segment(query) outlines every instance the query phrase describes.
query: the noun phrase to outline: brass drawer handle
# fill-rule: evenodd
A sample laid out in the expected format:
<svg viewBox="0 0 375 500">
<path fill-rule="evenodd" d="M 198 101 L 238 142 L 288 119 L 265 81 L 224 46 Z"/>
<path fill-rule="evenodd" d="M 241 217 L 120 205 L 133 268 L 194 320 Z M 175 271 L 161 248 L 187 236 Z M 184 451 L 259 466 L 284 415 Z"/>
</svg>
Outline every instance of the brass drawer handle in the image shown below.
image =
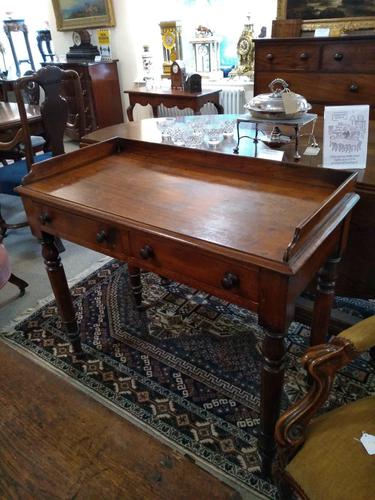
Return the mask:
<svg viewBox="0 0 375 500">
<path fill-rule="evenodd" d="M 359 88 L 358 84 L 354 83 L 352 83 L 349 88 L 350 92 L 358 92 Z"/>
<path fill-rule="evenodd" d="M 51 216 L 47 213 L 42 213 L 39 217 L 39 219 L 42 225 L 47 224 L 51 222 L 52 222 L 52 220 Z"/>
<path fill-rule="evenodd" d="M 272 61 L 274 59 L 274 55 L 272 53 L 268 53 L 266 56 L 266 59 L 270 61 Z"/>
<path fill-rule="evenodd" d="M 335 53 L 334 58 L 334 60 L 339 61 L 341 61 L 343 58 L 344 57 L 342 53 Z"/>
<path fill-rule="evenodd" d="M 139 253 L 140 257 L 145 260 L 151 258 L 155 255 L 154 252 L 153 248 L 149 245 L 146 244 L 140 249 Z"/>
<path fill-rule="evenodd" d="M 99 243 L 103 243 L 107 241 L 108 237 L 108 236 L 105 230 L 102 230 L 98 232 L 96 236 L 96 242 Z"/>
<path fill-rule="evenodd" d="M 307 60 L 308 58 L 309 57 L 307 53 L 304 52 L 300 54 L 300 59 L 303 60 Z"/>
<path fill-rule="evenodd" d="M 235 274 L 230 272 L 228 272 L 224 274 L 221 283 L 223 287 L 223 288 L 228 289 L 228 290 L 239 286 L 240 281 L 239 277 Z"/>
</svg>

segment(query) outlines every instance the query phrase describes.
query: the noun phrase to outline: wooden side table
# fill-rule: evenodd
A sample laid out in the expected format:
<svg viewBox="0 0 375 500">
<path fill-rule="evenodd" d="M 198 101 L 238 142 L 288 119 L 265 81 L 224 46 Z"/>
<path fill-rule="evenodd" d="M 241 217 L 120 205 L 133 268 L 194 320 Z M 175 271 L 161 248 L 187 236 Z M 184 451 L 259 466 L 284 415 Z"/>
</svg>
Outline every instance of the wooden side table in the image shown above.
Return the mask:
<svg viewBox="0 0 375 500">
<path fill-rule="evenodd" d="M 130 106 L 127 109 L 127 114 L 129 121 L 134 121 L 133 116 L 133 110 L 136 103 L 145 106 L 151 104 L 154 118 L 158 117 L 157 108 L 161 104 L 168 108 L 176 106 L 180 109 L 191 108 L 195 115 L 199 115 L 202 107 L 208 103 L 212 103 L 219 114 L 223 114 L 224 110 L 219 101 L 219 95 L 222 90 L 202 90 L 202 92 L 194 93 L 169 89 L 167 90 L 151 90 L 132 89 L 124 91 L 129 95 Z"/>
</svg>

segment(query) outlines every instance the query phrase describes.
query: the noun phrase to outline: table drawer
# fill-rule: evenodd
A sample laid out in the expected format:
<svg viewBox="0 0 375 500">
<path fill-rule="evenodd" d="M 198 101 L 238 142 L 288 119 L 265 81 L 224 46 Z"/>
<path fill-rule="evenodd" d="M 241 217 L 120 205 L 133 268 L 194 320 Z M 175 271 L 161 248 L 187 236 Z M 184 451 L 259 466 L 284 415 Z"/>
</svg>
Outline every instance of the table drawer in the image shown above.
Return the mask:
<svg viewBox="0 0 375 500">
<path fill-rule="evenodd" d="M 192 248 L 180 243 L 133 230 L 130 234 L 130 253 L 138 262 L 140 266 L 160 274 L 164 272 L 171 271 L 182 277 L 191 278 L 202 285 L 206 284 L 218 291 L 217 295 L 221 296 L 228 295 L 233 295 L 256 302 L 258 301 L 258 269 L 254 267 L 248 267 L 220 256 Z"/>
<path fill-rule="evenodd" d="M 34 216 L 40 230 L 77 243 L 118 258 L 126 256 L 127 252 L 127 231 L 118 228 L 108 223 L 95 220 L 58 209 L 37 204 Z"/>
<path fill-rule="evenodd" d="M 368 73 L 375 72 L 375 58 L 374 41 L 370 44 L 366 41 L 362 42 L 358 40 L 356 44 L 341 43 L 329 44 L 323 46 L 321 70 L 325 71 L 334 72 L 353 72 Z"/>
<path fill-rule="evenodd" d="M 262 71 L 294 70 L 305 71 L 316 71 L 319 66 L 319 47 L 308 44 L 298 44 L 298 46 L 288 45 L 280 48 L 280 44 L 270 44 L 257 50 L 255 56 L 255 71 Z M 276 77 L 280 75 L 275 75 Z"/>
</svg>

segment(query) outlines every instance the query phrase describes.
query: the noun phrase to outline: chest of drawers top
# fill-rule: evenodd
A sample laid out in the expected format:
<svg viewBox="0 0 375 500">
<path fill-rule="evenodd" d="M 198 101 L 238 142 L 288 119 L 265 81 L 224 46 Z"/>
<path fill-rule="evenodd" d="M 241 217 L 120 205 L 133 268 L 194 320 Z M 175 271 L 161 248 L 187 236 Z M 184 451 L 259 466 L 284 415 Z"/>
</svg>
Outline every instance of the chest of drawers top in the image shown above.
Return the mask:
<svg viewBox="0 0 375 500">
<path fill-rule="evenodd" d="M 277 70 L 309 72 L 322 71 L 337 73 L 375 73 L 375 36 L 361 36 L 340 37 L 264 39 L 255 40 L 255 71 L 268 71 Z"/>
</svg>

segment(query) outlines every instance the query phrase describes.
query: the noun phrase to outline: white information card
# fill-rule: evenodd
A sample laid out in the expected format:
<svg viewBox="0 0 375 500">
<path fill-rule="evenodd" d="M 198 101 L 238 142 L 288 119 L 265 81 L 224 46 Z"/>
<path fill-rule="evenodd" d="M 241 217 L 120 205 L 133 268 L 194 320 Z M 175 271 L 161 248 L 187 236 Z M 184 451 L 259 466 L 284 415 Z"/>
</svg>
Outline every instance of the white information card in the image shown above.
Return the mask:
<svg viewBox="0 0 375 500">
<path fill-rule="evenodd" d="M 342 169 L 364 169 L 366 166 L 368 139 L 369 117 L 369 105 L 352 105 L 350 106 L 329 106 L 325 107 L 324 116 L 323 155 L 323 167 Z"/>
</svg>

